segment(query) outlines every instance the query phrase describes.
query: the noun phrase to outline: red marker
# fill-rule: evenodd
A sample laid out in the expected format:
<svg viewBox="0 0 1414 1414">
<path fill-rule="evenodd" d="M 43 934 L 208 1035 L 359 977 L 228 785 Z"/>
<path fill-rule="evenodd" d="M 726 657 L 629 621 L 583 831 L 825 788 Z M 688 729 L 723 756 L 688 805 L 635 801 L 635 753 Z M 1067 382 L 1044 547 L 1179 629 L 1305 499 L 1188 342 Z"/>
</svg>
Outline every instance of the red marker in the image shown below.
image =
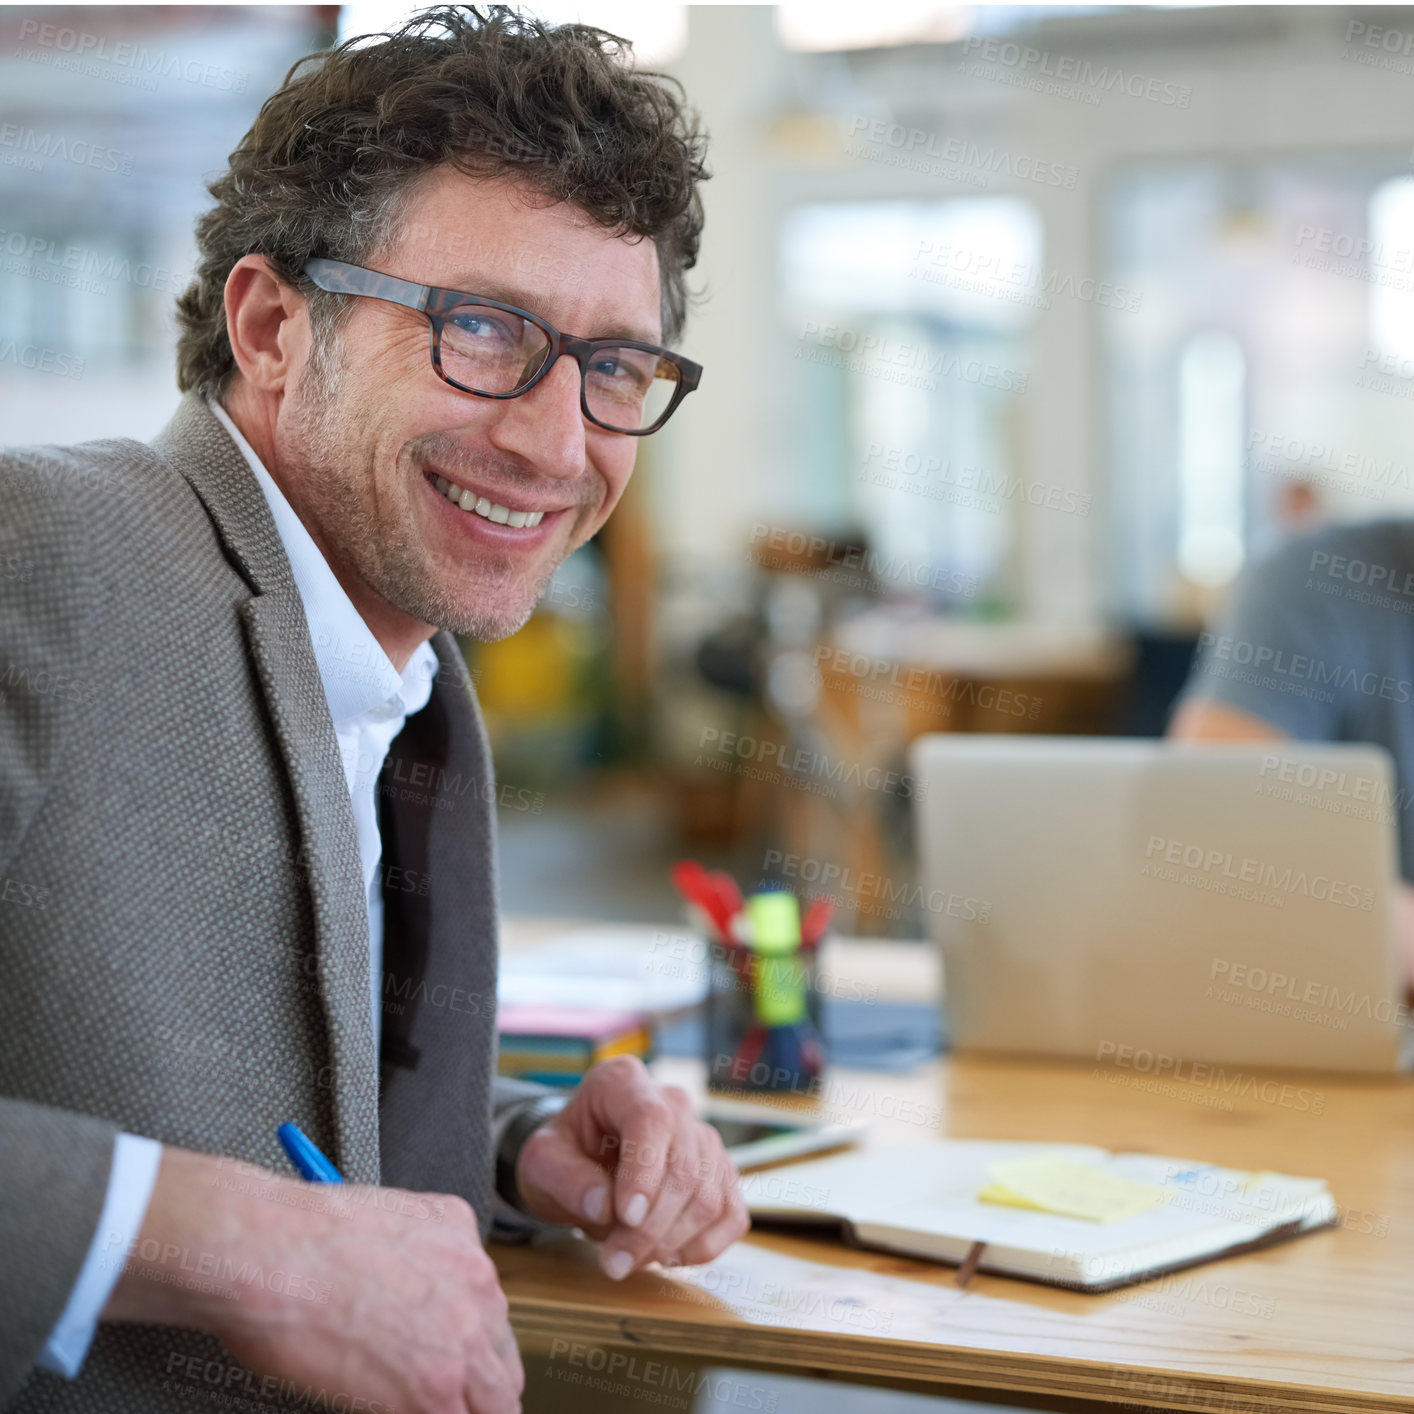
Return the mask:
<svg viewBox="0 0 1414 1414">
<path fill-rule="evenodd" d="M 820 897 L 811 902 L 801 926 L 801 935 L 802 947 L 813 948 L 819 943 L 828 927 L 833 911 L 833 903 L 829 897 Z"/>
</svg>

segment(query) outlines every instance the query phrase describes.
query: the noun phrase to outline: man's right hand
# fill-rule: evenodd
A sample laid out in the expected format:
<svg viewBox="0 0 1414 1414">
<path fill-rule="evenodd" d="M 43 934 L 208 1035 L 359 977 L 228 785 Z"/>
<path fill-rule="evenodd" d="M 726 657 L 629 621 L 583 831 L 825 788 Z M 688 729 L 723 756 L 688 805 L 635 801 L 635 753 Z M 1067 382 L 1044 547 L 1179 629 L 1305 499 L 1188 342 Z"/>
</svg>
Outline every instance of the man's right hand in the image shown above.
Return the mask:
<svg viewBox="0 0 1414 1414">
<path fill-rule="evenodd" d="M 360 1407 L 377 1414 L 515 1414 L 525 1378 L 497 1274 L 480 1241 L 475 1213 L 461 1198 L 351 1185 L 314 1185 L 283 1179 L 253 1165 L 167 1148 L 142 1230 L 130 1253 L 111 1254 L 126 1263 L 102 1319 L 187 1326 L 215 1335 L 254 1375 L 242 1391 L 276 1393 L 284 1384 L 322 1389 L 331 1407 Z M 180 1381 L 181 1365 L 163 1376 Z"/>
</svg>

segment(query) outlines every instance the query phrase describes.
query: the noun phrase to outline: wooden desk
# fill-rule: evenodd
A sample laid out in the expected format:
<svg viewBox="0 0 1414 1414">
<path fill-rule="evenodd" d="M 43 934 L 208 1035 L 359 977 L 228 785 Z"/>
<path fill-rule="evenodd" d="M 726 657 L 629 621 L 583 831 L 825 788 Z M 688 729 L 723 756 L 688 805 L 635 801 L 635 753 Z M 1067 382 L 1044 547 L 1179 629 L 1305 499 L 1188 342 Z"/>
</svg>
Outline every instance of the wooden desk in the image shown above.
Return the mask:
<svg viewBox="0 0 1414 1414">
<path fill-rule="evenodd" d="M 1414 1410 L 1414 1084 L 1300 1076 L 1308 1107 L 1229 1092 L 1188 1082 L 1148 1086 L 1144 1075 L 1050 1063 L 947 1057 L 910 1075 L 834 1071 L 820 1111 L 832 1117 L 869 1117 L 873 1143 L 897 1147 L 936 1136 L 1085 1143 L 1328 1178 L 1343 1213 L 1343 1227 L 1103 1296 L 1088 1296 L 982 1274 L 959 1291 L 951 1268 L 844 1248 L 831 1241 L 757 1232 L 705 1267 L 640 1273 L 618 1285 L 600 1276 L 589 1245 L 565 1238 L 534 1247 L 494 1249 L 516 1329 L 527 1349 L 551 1349 L 558 1340 L 686 1357 L 954 1391 L 1005 1392 L 1040 1407 L 1069 1398 L 1105 1405 L 1247 1414 Z M 884 995 L 928 982 L 932 958 L 903 944 L 837 945 L 826 967 L 893 980 Z M 701 1066 L 666 1059 L 656 1065 L 664 1080 L 701 1090 Z"/>
</svg>

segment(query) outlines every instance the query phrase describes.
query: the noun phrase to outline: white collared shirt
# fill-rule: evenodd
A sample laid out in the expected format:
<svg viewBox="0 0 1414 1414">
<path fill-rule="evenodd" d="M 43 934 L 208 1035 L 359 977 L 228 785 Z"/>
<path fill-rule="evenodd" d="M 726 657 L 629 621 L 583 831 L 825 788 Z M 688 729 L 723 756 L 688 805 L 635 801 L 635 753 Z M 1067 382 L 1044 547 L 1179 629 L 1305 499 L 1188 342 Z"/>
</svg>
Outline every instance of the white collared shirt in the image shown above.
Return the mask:
<svg viewBox="0 0 1414 1414">
<path fill-rule="evenodd" d="M 379 865 L 382 851 L 376 796 L 378 779 L 390 747 L 409 716 L 426 706 L 440 662 L 428 642 L 420 643 L 400 675 L 372 634 L 308 532 L 261 461 L 222 406 L 212 398 L 207 404 L 245 457 L 268 504 L 300 594 L 349 789 L 360 857 L 368 928 L 373 1041 L 376 1056 L 381 1032 L 383 904 Z M 100 1222 L 69 1298 L 36 1363 L 41 1367 L 72 1379 L 77 1376 L 91 1344 L 100 1317 L 145 1217 L 160 1166 L 161 1143 L 122 1132 L 117 1138 Z"/>
<path fill-rule="evenodd" d="M 420 643 L 400 675 L 352 603 L 310 535 L 250 445 L 219 403 L 209 400 L 211 410 L 232 437 L 254 473 L 269 506 L 301 596 L 350 791 L 362 865 L 368 923 L 375 1051 L 380 1033 L 383 920 L 382 890 L 378 870 L 382 850 L 376 811 L 377 780 L 392 742 L 401 730 L 407 717 L 427 705 L 440 661 L 428 642 Z"/>
</svg>

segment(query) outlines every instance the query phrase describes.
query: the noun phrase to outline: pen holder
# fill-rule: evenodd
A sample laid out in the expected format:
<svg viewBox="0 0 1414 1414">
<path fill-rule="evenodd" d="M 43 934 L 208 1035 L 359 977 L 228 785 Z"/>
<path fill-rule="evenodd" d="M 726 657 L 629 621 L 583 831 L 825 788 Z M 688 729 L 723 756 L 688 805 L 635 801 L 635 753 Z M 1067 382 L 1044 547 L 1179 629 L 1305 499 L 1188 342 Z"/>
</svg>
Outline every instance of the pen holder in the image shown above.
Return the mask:
<svg viewBox="0 0 1414 1414">
<path fill-rule="evenodd" d="M 768 1048 L 757 1053 L 748 1039 L 755 1020 L 754 989 L 761 960 L 748 950 L 730 947 L 714 939 L 707 942 L 709 963 L 705 1026 L 707 1086 L 712 1091 L 808 1093 L 814 1074 L 783 1063 Z M 805 1015 L 817 1039 L 821 1037 L 820 994 L 817 985 L 818 949 L 802 948 L 789 962 L 800 969 L 799 980 L 804 987 Z"/>
</svg>

